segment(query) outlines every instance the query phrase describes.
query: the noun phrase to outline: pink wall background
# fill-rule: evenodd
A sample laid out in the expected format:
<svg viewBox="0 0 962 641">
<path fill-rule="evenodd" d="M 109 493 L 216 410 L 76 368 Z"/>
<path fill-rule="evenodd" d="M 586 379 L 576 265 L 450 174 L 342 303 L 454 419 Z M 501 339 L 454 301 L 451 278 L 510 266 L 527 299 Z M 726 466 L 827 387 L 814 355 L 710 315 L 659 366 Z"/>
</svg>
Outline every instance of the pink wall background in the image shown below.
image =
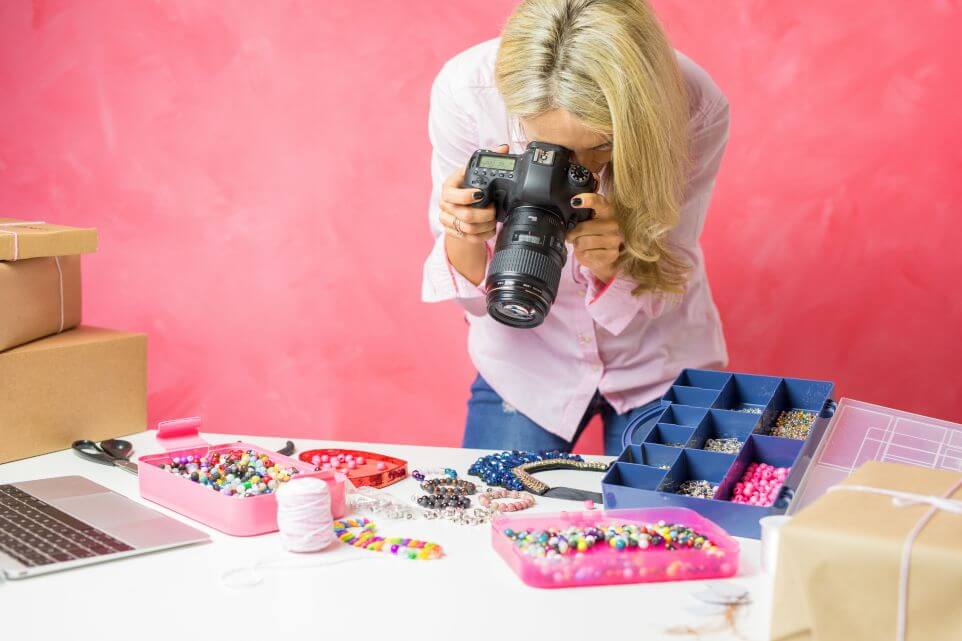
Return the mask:
<svg viewBox="0 0 962 641">
<path fill-rule="evenodd" d="M 420 269 L 430 243 L 425 212 L 429 189 L 426 119 L 428 88 L 443 60 L 469 45 L 497 34 L 514 1 L 300 2 L 10 0 L 0 4 L 0 213 L 100 228 L 102 249 L 84 264 L 86 322 L 150 333 L 150 420 L 202 413 L 208 430 L 448 445 L 458 444 L 472 369 L 464 350 L 465 326 L 454 306 L 419 303 Z M 958 103 L 960 10 L 951 2 L 873 3 L 663 0 L 655 4 L 677 46 L 705 66 L 729 95 L 733 116 L 731 140 L 703 240 L 711 278 L 730 344 L 732 369 L 833 379 L 843 395 L 960 421 L 962 226 L 962 118 Z M 580 450 L 600 451 L 597 429 Z"/>
</svg>

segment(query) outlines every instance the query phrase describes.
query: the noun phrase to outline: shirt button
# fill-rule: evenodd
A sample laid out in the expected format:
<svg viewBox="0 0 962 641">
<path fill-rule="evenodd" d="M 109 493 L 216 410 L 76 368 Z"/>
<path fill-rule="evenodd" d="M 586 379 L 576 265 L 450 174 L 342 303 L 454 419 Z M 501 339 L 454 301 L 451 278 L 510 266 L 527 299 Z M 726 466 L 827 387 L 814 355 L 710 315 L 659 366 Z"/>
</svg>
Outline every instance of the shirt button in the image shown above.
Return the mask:
<svg viewBox="0 0 962 641">
<path fill-rule="evenodd" d="M 587 344 L 592 342 L 592 337 L 584 334 L 579 334 L 578 337 L 579 342 L 583 344 Z"/>
<path fill-rule="evenodd" d="M 581 288 L 579 291 L 579 292 L 581 296 L 586 296 L 587 294 L 587 292 L 586 288 Z"/>
<path fill-rule="evenodd" d="M 593 363 L 591 366 L 591 370 L 595 372 L 599 371 L 601 369 L 601 365 L 597 363 Z"/>
</svg>

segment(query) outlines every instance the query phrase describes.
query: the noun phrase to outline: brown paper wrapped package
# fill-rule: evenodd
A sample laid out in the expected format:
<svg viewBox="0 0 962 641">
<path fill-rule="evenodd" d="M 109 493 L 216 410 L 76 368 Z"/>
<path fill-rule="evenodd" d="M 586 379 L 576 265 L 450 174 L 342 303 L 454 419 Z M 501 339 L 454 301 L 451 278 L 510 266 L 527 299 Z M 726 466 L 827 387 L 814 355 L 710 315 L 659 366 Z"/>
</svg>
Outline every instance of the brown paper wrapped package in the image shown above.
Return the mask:
<svg viewBox="0 0 962 641">
<path fill-rule="evenodd" d="M 81 321 L 81 289 L 80 256 L 37 258 L 0 263 L 0 351 L 8 349 L 79 325 Z"/>
<path fill-rule="evenodd" d="M 778 641 L 895 641 L 901 551 L 910 532 L 931 507 L 927 505 L 895 506 L 891 497 L 852 491 L 834 491 L 825 495 L 799 513 L 781 529 L 773 601 L 771 639 Z M 962 515 L 941 511 L 932 518 L 913 543 L 910 568 L 906 641 L 962 641 Z M 942 496 L 962 478 L 962 473 L 871 461 L 866 463 L 841 485 L 861 485 L 925 495 Z M 950 498 L 962 499 L 962 491 L 956 491 Z"/>
<path fill-rule="evenodd" d="M 32 258 L 74 255 L 96 251 L 98 243 L 98 235 L 95 228 L 80 228 L 9 218 L 0 218 L 0 260 L 19 260 Z"/>
<path fill-rule="evenodd" d="M 85 438 L 96 440 L 126 435 L 144 430 L 146 426 L 146 335 L 83 326 L 0 353 L 0 463 L 68 448 L 74 440 Z"/>
</svg>

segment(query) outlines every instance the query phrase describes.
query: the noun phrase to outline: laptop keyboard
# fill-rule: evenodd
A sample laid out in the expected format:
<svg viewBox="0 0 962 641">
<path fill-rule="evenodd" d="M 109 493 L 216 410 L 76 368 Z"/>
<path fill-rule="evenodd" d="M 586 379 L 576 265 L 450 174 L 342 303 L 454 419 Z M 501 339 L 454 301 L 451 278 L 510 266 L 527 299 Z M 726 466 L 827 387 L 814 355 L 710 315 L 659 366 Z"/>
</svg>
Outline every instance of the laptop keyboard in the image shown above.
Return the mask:
<svg viewBox="0 0 962 641">
<path fill-rule="evenodd" d="M 81 521 L 13 486 L 0 484 L 0 550 L 28 567 L 32 567 L 129 551 L 134 548 Z"/>
</svg>

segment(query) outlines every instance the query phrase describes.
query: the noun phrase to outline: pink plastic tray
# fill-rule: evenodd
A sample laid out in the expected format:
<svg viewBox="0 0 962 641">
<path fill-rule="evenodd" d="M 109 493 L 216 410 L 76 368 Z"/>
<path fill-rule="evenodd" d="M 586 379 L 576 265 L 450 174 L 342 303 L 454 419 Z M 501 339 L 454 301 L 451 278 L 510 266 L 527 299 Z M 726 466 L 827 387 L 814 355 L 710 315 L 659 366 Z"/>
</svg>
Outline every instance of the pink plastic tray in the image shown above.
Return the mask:
<svg viewBox="0 0 962 641">
<path fill-rule="evenodd" d="M 719 578 L 732 576 L 737 572 L 739 563 L 739 544 L 717 525 L 688 508 L 665 508 L 606 510 L 544 514 L 500 516 L 492 522 L 492 541 L 495 549 L 524 583 L 534 587 L 553 588 Z M 583 553 L 552 558 L 527 556 L 503 533 L 505 529 L 520 530 L 595 526 L 632 523 L 650 523 L 660 521 L 687 525 L 713 542 L 723 554 L 711 556 L 702 550 L 616 550 L 606 545 L 599 545 Z"/>
<path fill-rule="evenodd" d="M 346 515 L 345 490 L 345 475 L 315 471 L 315 467 L 249 443 L 237 442 L 209 446 L 198 434 L 200 417 L 161 422 L 158 426 L 157 440 L 167 449 L 165 453 L 141 456 L 138 465 L 139 487 L 141 496 L 183 515 L 228 534 L 238 536 L 251 536 L 277 531 L 276 513 L 277 507 L 275 496 L 270 494 L 240 498 L 223 495 L 201 484 L 175 476 L 159 467 L 169 462 L 173 456 L 199 455 L 236 449 L 251 450 L 269 455 L 272 460 L 284 466 L 294 467 L 300 471 L 296 478 L 316 477 L 326 481 L 330 490 L 332 514 L 335 519 Z"/>
</svg>

